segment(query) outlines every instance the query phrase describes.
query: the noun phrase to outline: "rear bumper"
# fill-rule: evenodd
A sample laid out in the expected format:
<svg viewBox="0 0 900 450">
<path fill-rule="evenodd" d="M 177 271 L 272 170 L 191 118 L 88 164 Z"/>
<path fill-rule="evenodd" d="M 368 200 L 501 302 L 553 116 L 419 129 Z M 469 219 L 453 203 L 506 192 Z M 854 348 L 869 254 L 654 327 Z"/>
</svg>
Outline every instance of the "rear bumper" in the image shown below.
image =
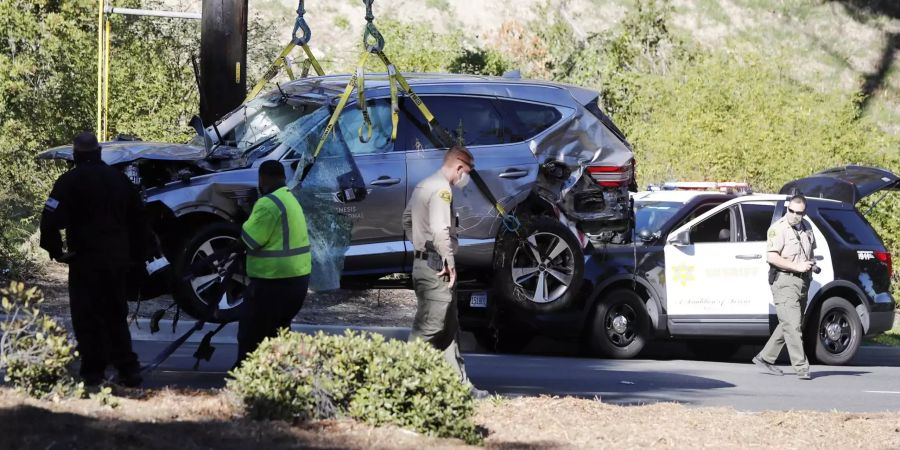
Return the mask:
<svg viewBox="0 0 900 450">
<path fill-rule="evenodd" d="M 870 312 L 869 328 L 866 332 L 866 337 L 869 337 L 880 334 L 893 328 L 895 314 L 894 311 L 894 305 L 890 304 L 889 309 L 885 308 L 879 308 L 878 310 L 874 310 Z"/>
</svg>

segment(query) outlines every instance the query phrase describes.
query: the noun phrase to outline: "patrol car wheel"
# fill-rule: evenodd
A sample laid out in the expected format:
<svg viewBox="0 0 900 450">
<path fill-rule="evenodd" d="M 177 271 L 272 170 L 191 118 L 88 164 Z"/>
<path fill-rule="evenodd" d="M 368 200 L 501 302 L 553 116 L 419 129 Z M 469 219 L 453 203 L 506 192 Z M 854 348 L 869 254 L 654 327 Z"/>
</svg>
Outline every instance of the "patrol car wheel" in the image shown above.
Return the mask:
<svg viewBox="0 0 900 450">
<path fill-rule="evenodd" d="M 850 361 L 858 350 L 862 337 L 862 325 L 856 310 L 850 302 L 842 298 L 833 297 L 824 301 L 818 310 L 815 334 L 810 337 L 815 341 L 809 343 L 815 346 L 810 356 L 820 363 L 831 365 L 843 365 Z"/>
<path fill-rule="evenodd" d="M 532 311 L 549 312 L 560 310 L 571 304 L 575 299 L 582 283 L 584 267 L 584 256 L 580 245 L 572 233 L 555 218 L 537 217 L 526 222 L 523 235 L 527 237 L 521 241 L 514 236 L 507 236 L 502 242 L 497 263 L 497 282 L 502 298 L 521 308 Z"/>
<path fill-rule="evenodd" d="M 177 282 L 174 296 L 176 301 L 183 310 L 193 317 L 214 323 L 230 322 L 239 319 L 242 310 L 244 290 L 250 281 L 245 272 L 243 257 L 237 254 L 225 255 L 224 251 L 239 238 L 239 227 L 229 223 L 213 223 L 201 227 L 195 235 L 188 240 L 176 263 Z"/>
<path fill-rule="evenodd" d="M 635 293 L 621 288 L 612 292 L 605 296 L 596 307 L 591 327 L 589 343 L 592 350 L 599 355 L 611 358 L 623 359 L 632 358 L 638 355 L 650 338 L 651 328 L 651 322 L 642 299 Z"/>
</svg>

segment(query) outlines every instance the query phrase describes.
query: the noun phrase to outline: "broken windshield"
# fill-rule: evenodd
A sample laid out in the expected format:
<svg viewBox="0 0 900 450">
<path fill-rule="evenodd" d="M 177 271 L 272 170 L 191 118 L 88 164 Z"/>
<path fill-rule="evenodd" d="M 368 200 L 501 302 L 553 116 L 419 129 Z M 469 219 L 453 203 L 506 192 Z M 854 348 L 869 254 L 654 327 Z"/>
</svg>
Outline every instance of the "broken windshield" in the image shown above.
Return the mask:
<svg viewBox="0 0 900 450">
<path fill-rule="evenodd" d="M 267 155 L 279 145 L 280 139 L 273 139 L 301 118 L 306 116 L 321 108 L 322 104 L 309 98 L 299 97 L 284 97 L 277 94 L 265 97 L 259 97 L 244 105 L 223 120 L 222 124 L 238 122 L 228 130 L 219 130 L 223 133 L 221 144 L 235 150 L 240 157 L 245 160 L 246 164 L 251 164 L 260 157 Z"/>
</svg>

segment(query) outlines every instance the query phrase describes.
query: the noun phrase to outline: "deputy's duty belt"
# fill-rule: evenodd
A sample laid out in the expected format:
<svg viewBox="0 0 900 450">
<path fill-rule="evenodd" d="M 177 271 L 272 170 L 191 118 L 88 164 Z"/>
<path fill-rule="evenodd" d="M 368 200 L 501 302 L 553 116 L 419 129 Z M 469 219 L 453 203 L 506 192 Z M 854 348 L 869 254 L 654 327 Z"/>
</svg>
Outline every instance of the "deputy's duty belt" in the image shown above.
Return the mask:
<svg viewBox="0 0 900 450">
<path fill-rule="evenodd" d="M 428 251 L 424 251 L 416 250 L 414 253 L 414 258 L 419 259 L 427 260 L 429 256 L 430 252 Z"/>
</svg>

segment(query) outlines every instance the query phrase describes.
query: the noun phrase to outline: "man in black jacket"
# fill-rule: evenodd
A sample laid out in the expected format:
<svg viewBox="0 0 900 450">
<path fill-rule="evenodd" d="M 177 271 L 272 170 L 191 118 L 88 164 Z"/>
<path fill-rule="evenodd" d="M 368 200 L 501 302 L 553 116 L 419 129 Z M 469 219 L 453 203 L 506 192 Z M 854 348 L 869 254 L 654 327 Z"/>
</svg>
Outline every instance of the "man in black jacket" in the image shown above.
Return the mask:
<svg viewBox="0 0 900 450">
<path fill-rule="evenodd" d="M 81 358 L 80 375 L 88 386 L 103 382 L 106 366 L 110 363 L 119 371 L 119 382 L 127 386 L 138 386 L 142 381 L 137 357 L 133 350 L 127 321 L 126 276 L 129 266 L 145 259 L 147 236 L 143 202 L 137 189 L 126 175 L 102 162 L 100 145 L 92 132 L 78 134 L 73 143 L 73 158 L 76 166 L 58 178 L 42 212 L 40 246 L 48 251 L 51 258 L 69 265 L 69 295 L 73 327 Z M 60 232 L 66 230 L 66 248 Z"/>
</svg>

